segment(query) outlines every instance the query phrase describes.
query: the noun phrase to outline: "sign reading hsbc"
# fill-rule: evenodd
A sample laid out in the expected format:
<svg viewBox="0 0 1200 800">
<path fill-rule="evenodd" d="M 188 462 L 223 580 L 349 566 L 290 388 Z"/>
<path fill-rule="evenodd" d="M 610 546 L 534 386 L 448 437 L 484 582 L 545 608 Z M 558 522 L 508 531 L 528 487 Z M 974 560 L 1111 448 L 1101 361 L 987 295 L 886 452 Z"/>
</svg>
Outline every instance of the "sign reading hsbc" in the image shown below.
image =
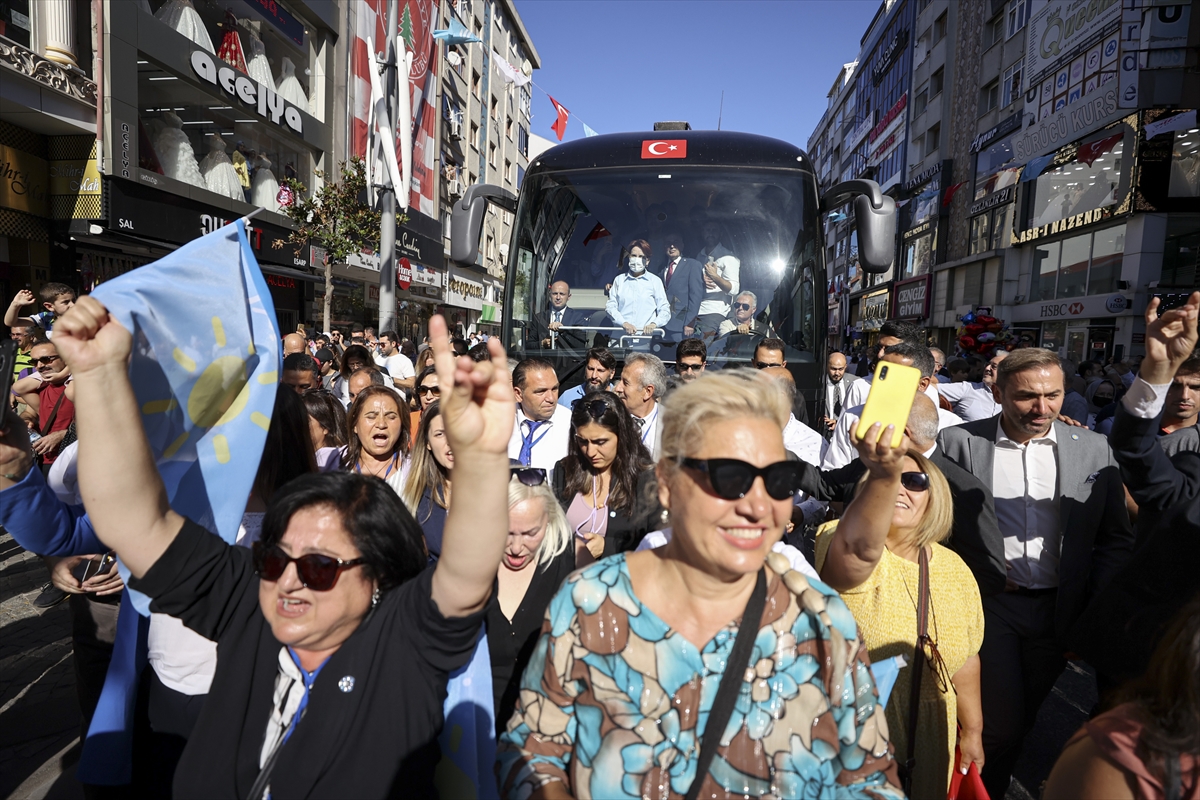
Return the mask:
<svg viewBox="0 0 1200 800">
<path fill-rule="evenodd" d="M 1012 322 L 1048 321 L 1111 317 L 1134 313 L 1130 310 L 1138 306 L 1125 295 L 1116 293 L 1056 300 L 1052 300 L 1015 306 L 1011 316 Z"/>
</svg>

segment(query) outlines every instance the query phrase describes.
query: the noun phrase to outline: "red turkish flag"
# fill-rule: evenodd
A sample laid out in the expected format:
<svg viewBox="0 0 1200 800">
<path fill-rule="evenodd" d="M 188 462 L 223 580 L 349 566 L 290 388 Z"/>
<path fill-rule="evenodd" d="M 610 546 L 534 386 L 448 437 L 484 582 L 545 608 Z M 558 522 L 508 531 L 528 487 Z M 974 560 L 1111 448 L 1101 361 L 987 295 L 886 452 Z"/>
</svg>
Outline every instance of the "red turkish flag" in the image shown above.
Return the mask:
<svg viewBox="0 0 1200 800">
<path fill-rule="evenodd" d="M 677 139 L 675 140 L 642 140 L 641 159 L 680 158 L 685 158 L 687 154 L 687 139 Z"/>
<path fill-rule="evenodd" d="M 554 107 L 557 113 L 557 119 L 551 127 L 556 134 L 559 141 L 563 140 L 567 123 L 569 116 L 569 111 L 551 96 L 547 95 Z"/>
<path fill-rule="evenodd" d="M 1094 161 L 1114 148 L 1116 144 L 1122 140 L 1124 133 L 1122 132 L 1097 141 L 1086 144 L 1079 147 L 1077 155 L 1077 161 L 1086 164 L 1091 167 Z"/>
</svg>

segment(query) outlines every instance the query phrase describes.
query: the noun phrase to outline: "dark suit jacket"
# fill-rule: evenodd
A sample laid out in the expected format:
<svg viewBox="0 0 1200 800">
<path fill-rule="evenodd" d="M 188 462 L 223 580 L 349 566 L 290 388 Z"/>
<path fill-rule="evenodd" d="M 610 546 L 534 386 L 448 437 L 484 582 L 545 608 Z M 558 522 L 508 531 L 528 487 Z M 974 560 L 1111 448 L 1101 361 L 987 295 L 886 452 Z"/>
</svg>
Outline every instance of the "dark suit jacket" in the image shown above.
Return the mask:
<svg viewBox="0 0 1200 800">
<path fill-rule="evenodd" d="M 703 267 L 700 262 L 692 258 L 682 257 L 674 270 L 669 286 L 666 282 L 666 264 L 655 273 L 663 280 L 672 317 L 664 329 L 670 333 L 681 334 L 683 328 L 693 321 L 698 314 L 700 304 L 704 296 Z"/>
<path fill-rule="evenodd" d="M 637 484 L 635 501 L 630 509 L 610 509 L 605 540 L 603 557 L 634 550 L 647 533 L 665 527 L 662 516 L 663 509 L 658 500 L 656 480 L 653 467 L 640 474 Z M 556 467 L 552 481 L 554 492 L 565 513 L 575 498 L 566 496 L 564 470 Z"/>
<path fill-rule="evenodd" d="M 1108 680 L 1121 681 L 1138 676 L 1144 671 L 1160 636 L 1171 619 L 1200 589 L 1200 452 L 1181 452 L 1169 457 L 1163 452 L 1158 435 L 1161 420 L 1136 418 L 1119 404 L 1109 441 L 1128 490 L 1139 506 L 1139 529 L 1146 514 L 1157 520 L 1152 530 L 1142 531 L 1143 538 L 1126 566 L 1099 595 L 1080 620 L 1074 647 Z"/>
<path fill-rule="evenodd" d="M 952 493 L 954 518 L 951 538 L 942 543 L 957 553 L 974 575 L 983 597 L 1003 592 L 1006 581 L 1003 540 L 999 530 L 990 492 L 978 479 L 949 459 L 937 448 L 930 458 L 946 477 Z M 866 470 L 858 458 L 843 467 L 824 472 L 805 463 L 801 489 L 819 500 L 847 503 L 852 500 L 857 483 Z"/>
<path fill-rule="evenodd" d="M 1129 559 L 1133 543 L 1133 535 L 1125 505 L 1123 486 L 1116 462 L 1105 438 L 1085 429 L 1054 422 L 1056 434 L 1061 538 L 1058 590 L 1055 617 L 1055 633 L 1060 643 L 1067 647 L 1069 633 L 1092 598 L 1109 583 Z M 998 416 L 944 429 L 940 432 L 938 443 L 945 456 L 978 478 L 991 497 L 996 430 L 999 420 Z"/>
<path fill-rule="evenodd" d="M 550 337 L 549 323 L 551 312 L 547 309 L 535 314 L 529 327 L 529 333 L 526 344 L 526 350 L 538 349 L 542 347 L 542 341 Z M 587 331 L 559 331 L 557 344 L 559 349 L 586 350 Z M 573 326 L 586 324 L 590 315 L 586 312 L 568 307 L 564 308 L 562 325 Z"/>
</svg>

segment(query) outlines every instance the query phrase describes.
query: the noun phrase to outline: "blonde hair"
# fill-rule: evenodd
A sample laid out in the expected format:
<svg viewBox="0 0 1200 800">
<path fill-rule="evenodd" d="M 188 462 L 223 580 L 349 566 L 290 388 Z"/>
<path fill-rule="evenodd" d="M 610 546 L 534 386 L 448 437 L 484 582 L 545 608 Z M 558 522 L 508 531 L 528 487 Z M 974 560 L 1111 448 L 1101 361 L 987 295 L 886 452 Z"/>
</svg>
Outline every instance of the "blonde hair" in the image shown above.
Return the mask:
<svg viewBox="0 0 1200 800">
<path fill-rule="evenodd" d="M 536 564 L 542 565 L 547 563 L 564 552 L 571 541 L 571 531 L 565 515 L 548 483 L 532 486 L 526 485 L 517 480 L 512 480 L 510 475 L 508 491 L 509 510 L 523 501 L 541 499 L 547 518 L 545 533 L 536 553 Z"/>
<path fill-rule="evenodd" d="M 929 486 L 928 490 L 929 498 L 922 518 L 911 534 L 912 543 L 921 549 L 933 544 L 942 542 L 948 538 L 952 532 L 953 520 L 953 497 L 948 483 L 944 475 L 938 467 L 921 453 L 910 449 L 906 455 L 917 463 L 919 469 L 928 476 Z M 865 473 L 858 482 L 857 489 L 861 489 L 869 476 Z"/>
<path fill-rule="evenodd" d="M 781 432 L 789 421 L 792 407 L 780 382 L 758 371 L 739 369 L 708 372 L 673 391 L 663 405 L 661 424 L 661 462 L 670 469 L 676 469 L 678 458 L 690 455 L 689 450 L 704 440 L 704 430 L 716 421 L 740 417 L 761 418 L 777 424 Z"/>
</svg>

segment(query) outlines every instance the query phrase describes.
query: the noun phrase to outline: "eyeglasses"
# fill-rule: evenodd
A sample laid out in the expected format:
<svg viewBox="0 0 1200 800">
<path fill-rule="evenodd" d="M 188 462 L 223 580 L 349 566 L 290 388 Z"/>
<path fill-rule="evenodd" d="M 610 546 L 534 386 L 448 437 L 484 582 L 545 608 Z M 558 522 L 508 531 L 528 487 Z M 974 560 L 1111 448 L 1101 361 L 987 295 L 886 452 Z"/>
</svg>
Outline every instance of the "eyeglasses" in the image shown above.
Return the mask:
<svg viewBox="0 0 1200 800">
<path fill-rule="evenodd" d="M 775 367 L 782 367 L 785 365 L 782 363 L 772 363 L 757 361 L 753 361 L 753 366 L 757 369 L 761 370 L 763 369 Z"/>
<path fill-rule="evenodd" d="M 756 478 L 762 476 L 768 495 L 777 501 L 791 498 L 800 487 L 801 471 L 800 462 L 782 461 L 760 468 L 741 460 L 720 458 L 702 460 L 693 458 L 680 457 L 679 464 L 706 473 L 714 493 L 724 499 L 733 500 L 741 498 L 750 490 Z"/>
<path fill-rule="evenodd" d="M 737 310 L 743 310 L 747 311 L 752 310 L 753 306 L 747 303 L 736 303 L 733 304 L 733 308 Z"/>
<path fill-rule="evenodd" d="M 546 480 L 546 471 L 540 468 L 524 467 L 510 467 L 510 479 L 515 476 L 521 484 L 532 487 L 543 485 Z"/>
<path fill-rule="evenodd" d="M 683 363 L 681 362 L 677 364 L 677 368 L 680 372 L 703 371 L 705 367 L 705 363 L 693 364 Z"/>
<path fill-rule="evenodd" d="M 921 472 L 902 472 L 900 478 L 901 485 L 906 489 L 913 492 L 926 492 L 929 488 L 929 477 L 927 473 Z"/>
<path fill-rule="evenodd" d="M 255 571 L 261 579 L 268 581 L 278 581 L 291 563 L 295 563 L 298 576 L 303 586 L 314 591 L 328 591 L 334 587 L 342 571 L 366 563 L 362 557 L 348 561 L 320 554 L 307 554 L 297 558 L 290 557 L 277 545 L 266 547 L 260 541 L 253 544 L 253 558 Z"/>
<path fill-rule="evenodd" d="M 592 419 L 599 419 L 610 410 L 610 405 L 601 399 L 596 399 L 588 401 L 584 404 L 585 398 L 582 397 L 575 400 L 572 405 L 572 410 L 582 408 Z M 580 403 L 584 403 L 581 407 Z"/>
<path fill-rule="evenodd" d="M 440 386 L 421 385 L 417 390 L 418 394 L 424 395 L 425 394 L 430 394 L 436 397 L 440 397 Z"/>
<path fill-rule="evenodd" d="M 31 363 L 36 366 L 52 364 L 61 359 L 57 354 L 52 356 L 45 356 L 31 359 Z"/>
</svg>

